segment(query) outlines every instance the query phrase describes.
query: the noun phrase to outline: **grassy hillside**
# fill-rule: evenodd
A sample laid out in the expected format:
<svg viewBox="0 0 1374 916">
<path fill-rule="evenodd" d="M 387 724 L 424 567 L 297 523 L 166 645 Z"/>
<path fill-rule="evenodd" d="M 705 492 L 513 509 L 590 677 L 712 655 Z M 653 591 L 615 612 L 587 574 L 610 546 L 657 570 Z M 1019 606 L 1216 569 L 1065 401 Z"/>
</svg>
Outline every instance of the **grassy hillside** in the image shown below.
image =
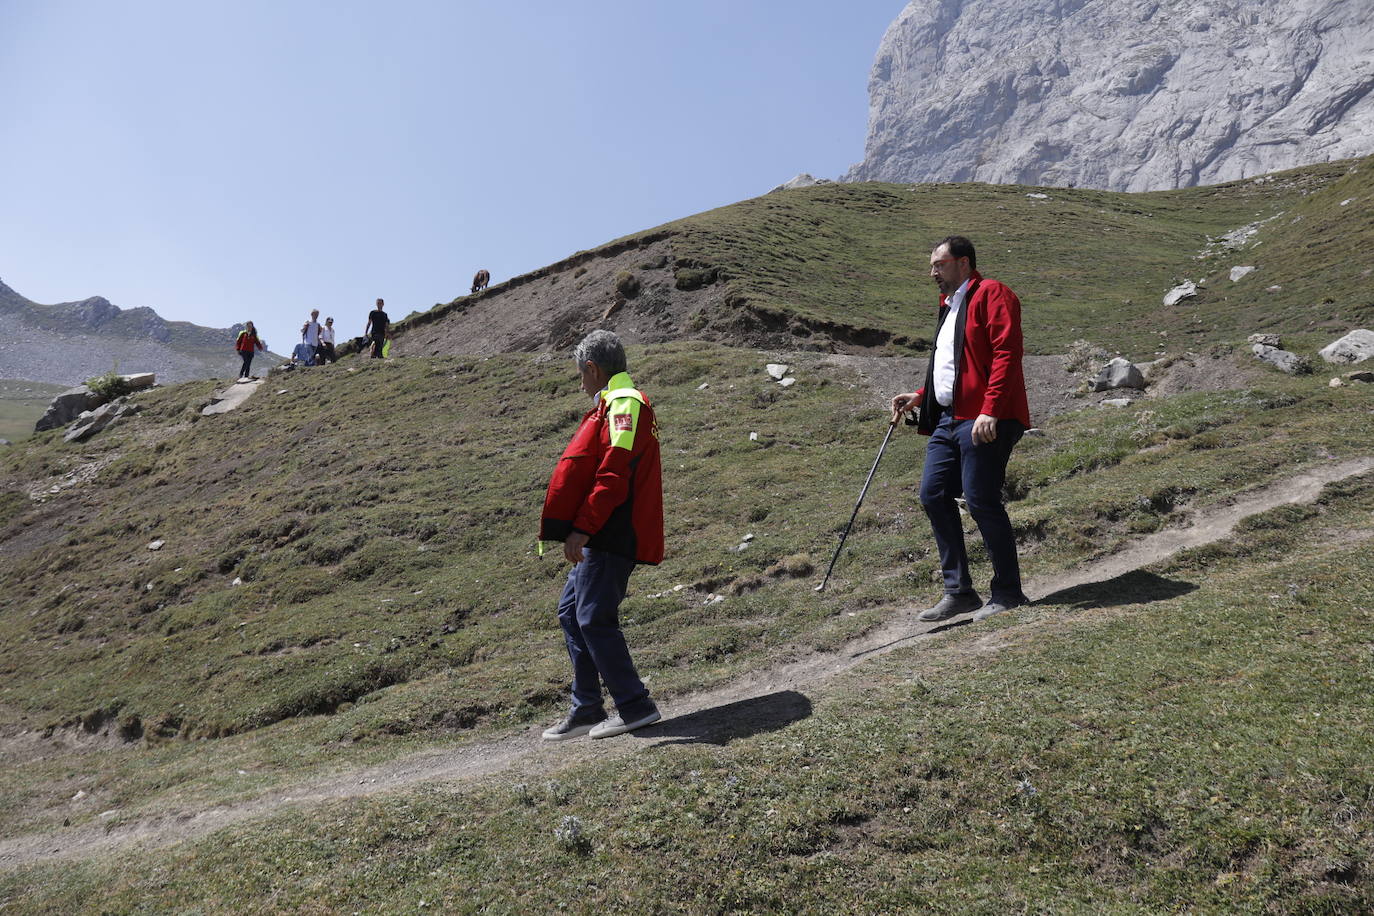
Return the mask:
<svg viewBox="0 0 1374 916">
<path fill-rule="evenodd" d="M 1298 333 L 1313 329 L 1312 303 L 1325 302 L 1320 320 L 1342 329 L 1374 321 L 1374 300 L 1366 272 L 1374 262 L 1374 162 L 1361 160 L 1299 169 L 1256 181 L 1142 194 L 1022 186 L 833 184 L 768 195 L 686 219 L 666 227 L 680 232 L 679 256 L 724 268 L 739 304 L 786 317 L 885 329 L 907 337 L 929 335 L 929 311 L 936 298 L 927 274 L 929 247 L 943 236 L 959 231 L 976 241 L 980 269 L 1017 289 L 1026 308 L 1027 346 L 1032 352 L 1057 353 L 1079 338 L 1102 340 L 1140 359 L 1160 349 L 1225 339 L 1242 340 L 1257 329 Z M 1217 236 L 1270 219 L 1241 251 L 1201 254 Z M 1162 307 L 1162 296 L 1183 279 L 1207 280 L 1208 292 L 1172 310 Z M 1230 284 L 1229 269 L 1242 263 L 1260 268 L 1240 285 Z M 758 320 L 744 312 L 724 319 Z"/>
<path fill-rule="evenodd" d="M 1138 194 L 1073 189 L 978 185 L 831 184 L 765 195 L 628 236 L 415 317 L 425 325 L 468 310 L 499 326 L 510 311 L 544 316 L 578 291 L 554 284 L 564 272 L 578 278 L 596 259 L 613 260 L 628 249 L 668 241 L 679 280 L 722 284 L 722 292 L 705 311 L 685 293 L 662 303 L 685 336 L 829 350 L 833 343 L 907 351 L 927 349 L 936 294 L 928 278 L 928 248 L 944 235 L 962 231 L 976 242 L 982 272 L 1011 284 L 1025 306 L 1027 348 L 1031 353 L 1062 353 L 1075 339 L 1088 339 L 1141 360 L 1163 351 L 1239 342 L 1259 330 L 1286 334 L 1294 346 L 1313 352 L 1350 328 L 1373 324 L 1374 161 L 1366 159 L 1324 164 L 1225 185 Z M 1200 295 L 1172 308 L 1161 305 L 1165 294 L 1184 279 L 1202 283 Z M 626 262 L 626 276 L 652 286 L 663 278 L 653 263 Z M 614 291 L 607 280 L 584 305 L 588 314 L 604 311 Z M 1257 270 L 1234 284 L 1228 275 L 1238 265 Z"/>
<path fill-rule="evenodd" d="M 1374 904 L 1369 625 L 1374 608 L 1374 473 L 1329 486 L 1320 501 L 1252 517 L 1232 539 L 1102 583 L 1061 592 L 989 624 L 956 626 L 833 678 L 701 716 L 739 723 L 711 741 L 679 722 L 680 737 L 632 755 L 632 738 L 526 762 L 532 771 L 276 812 L 175 848 L 11 868 L 0 874 L 5 912 L 577 911 L 582 912 L 1367 912 Z M 533 543 L 546 477 L 586 404 L 567 358 L 511 353 L 487 358 L 355 359 L 271 379 L 236 413 L 199 418 L 213 384 L 199 381 L 135 394 L 143 412 L 78 446 L 44 432 L 0 453 L 0 842 L 153 825 L 429 751 L 478 748 L 559 716 L 566 703 L 567 660 L 552 609 L 566 566 L 555 550 L 540 558 Z M 927 522 L 913 496 L 925 442 L 904 428 L 894 438 L 827 593 L 813 592 L 883 435 L 885 411 L 848 365 L 816 353 L 786 354 L 798 383 L 782 389 L 763 371 L 780 354 L 691 340 L 631 349 L 631 373 L 655 401 L 662 436 L 669 557 L 635 573 L 621 616 L 638 664 L 664 709 L 818 651 L 835 652 L 939 591 Z M 1195 209 L 1211 189 L 1143 196 L 1136 214 L 1097 192 L 945 187 L 825 187 L 763 198 L 679 223 L 702 263 L 725 268 L 736 304 L 809 316 L 812 329 L 888 301 L 886 322 L 898 322 L 909 257 L 958 212 L 975 239 L 1020 225 L 1121 224 L 1125 269 L 1048 250 L 1015 260 L 1058 279 L 1035 298 L 1041 344 L 1082 336 L 1122 350 L 1161 348 L 1147 310 L 1106 314 L 1070 290 L 1139 288 L 1207 275 L 1207 291 L 1177 312 L 1204 319 L 1165 347 L 1223 350 L 1260 311 L 1305 346 L 1335 335 L 1307 304 L 1322 282 L 1355 287 L 1366 248 L 1314 270 L 1299 245 L 1324 260 L 1370 228 L 1352 217 L 1366 176 L 1342 166 L 1215 190 L 1216 208 Z M 1055 415 L 1017 448 L 1006 489 L 1029 580 L 1106 558 L 1139 537 L 1201 519 L 1245 493 L 1340 459 L 1374 455 L 1370 387 L 1274 373 L 1245 391 L 1199 392 Z M 1283 208 L 1244 255 L 1187 262 L 1193 272 L 1155 276 L 1171 250 L 1254 219 Z M 1234 288 L 1216 286 L 1233 260 L 1260 269 Z M 1010 261 L 987 272 L 1034 291 Z M 1242 293 L 1282 285 L 1254 306 Z M 989 574 L 973 537 L 977 580 Z"/>
</svg>

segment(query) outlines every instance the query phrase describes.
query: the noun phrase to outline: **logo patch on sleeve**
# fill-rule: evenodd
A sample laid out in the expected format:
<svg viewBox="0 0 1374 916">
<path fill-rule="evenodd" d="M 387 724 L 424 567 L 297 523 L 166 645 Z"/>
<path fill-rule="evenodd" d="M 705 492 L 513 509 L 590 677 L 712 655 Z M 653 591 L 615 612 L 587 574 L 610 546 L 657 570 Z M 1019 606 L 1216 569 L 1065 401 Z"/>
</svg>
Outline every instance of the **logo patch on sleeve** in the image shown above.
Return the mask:
<svg viewBox="0 0 1374 916">
<path fill-rule="evenodd" d="M 612 417 L 614 425 L 615 432 L 632 432 L 634 428 L 634 417 L 629 414 L 617 414 Z"/>
</svg>

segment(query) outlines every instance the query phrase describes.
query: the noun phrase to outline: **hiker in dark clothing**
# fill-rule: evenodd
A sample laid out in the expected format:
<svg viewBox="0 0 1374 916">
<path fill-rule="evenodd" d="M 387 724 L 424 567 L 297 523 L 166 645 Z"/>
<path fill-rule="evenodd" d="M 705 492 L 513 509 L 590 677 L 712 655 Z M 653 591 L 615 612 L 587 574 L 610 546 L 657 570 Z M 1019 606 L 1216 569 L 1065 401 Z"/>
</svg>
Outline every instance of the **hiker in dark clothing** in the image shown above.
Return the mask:
<svg viewBox="0 0 1374 916">
<path fill-rule="evenodd" d="M 384 301 L 381 297 L 376 302 L 376 307 L 369 315 L 367 325 L 363 335 L 370 338 L 372 343 L 371 358 L 382 358 L 390 320 L 384 309 Z"/>
<path fill-rule="evenodd" d="M 250 378 L 250 366 L 256 351 L 266 349 L 265 345 L 258 337 L 253 322 L 248 320 L 245 324 L 245 329 L 238 334 L 236 341 L 235 348 L 242 358 L 242 364 L 239 379 Z"/>
</svg>

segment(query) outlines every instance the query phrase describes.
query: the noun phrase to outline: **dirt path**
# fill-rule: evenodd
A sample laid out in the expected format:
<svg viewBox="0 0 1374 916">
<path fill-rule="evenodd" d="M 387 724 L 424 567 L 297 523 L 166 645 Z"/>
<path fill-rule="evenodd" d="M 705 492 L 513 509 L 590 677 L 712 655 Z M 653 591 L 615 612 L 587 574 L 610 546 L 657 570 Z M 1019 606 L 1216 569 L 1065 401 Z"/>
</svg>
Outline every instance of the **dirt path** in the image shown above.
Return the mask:
<svg viewBox="0 0 1374 916">
<path fill-rule="evenodd" d="M 424 783 L 469 782 L 501 772 L 506 779 L 541 778 L 584 761 L 631 754 L 666 743 L 725 743 L 738 736 L 779 728 L 810 713 L 810 701 L 800 693 L 886 652 L 916 644 L 950 625 L 921 623 L 917 618 L 920 607 L 897 608 L 883 625 L 831 653 L 811 653 L 705 692 L 675 700 L 670 707 L 672 718 L 628 737 L 601 742 L 579 741 L 554 746 L 541 741 L 538 726 L 487 743 L 418 753 L 377 766 L 319 778 L 248 801 L 196 811 L 176 811 L 106 827 L 99 824 L 0 840 L 0 868 L 14 868 L 48 861 L 85 858 L 128 846 L 161 847 L 197 837 L 290 807 L 306 807 L 329 801 L 371 796 Z M 1326 484 L 1374 470 L 1374 458 L 1365 457 L 1317 464 L 1294 477 L 1248 493 L 1190 525 L 1153 534 L 1092 565 L 1029 583 L 1028 594 L 1035 600 L 1078 586 L 1107 581 L 1160 561 L 1182 549 L 1204 545 L 1226 537 L 1242 518 L 1283 505 L 1313 501 Z"/>
</svg>

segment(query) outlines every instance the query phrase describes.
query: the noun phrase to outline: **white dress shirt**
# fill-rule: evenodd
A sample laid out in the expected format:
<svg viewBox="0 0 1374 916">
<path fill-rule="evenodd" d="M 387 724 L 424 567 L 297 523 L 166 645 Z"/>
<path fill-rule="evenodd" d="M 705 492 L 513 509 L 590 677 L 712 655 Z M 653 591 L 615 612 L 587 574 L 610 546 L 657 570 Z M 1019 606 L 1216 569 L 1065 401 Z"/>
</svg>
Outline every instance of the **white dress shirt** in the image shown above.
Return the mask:
<svg viewBox="0 0 1374 916">
<path fill-rule="evenodd" d="M 963 306 L 972 278 L 961 285 L 947 301 L 949 310 L 938 334 L 934 355 L 934 367 L 933 384 L 936 400 L 941 406 L 948 407 L 953 404 L 955 394 L 954 386 L 958 355 L 954 353 L 955 329 L 958 316 Z"/>
</svg>

